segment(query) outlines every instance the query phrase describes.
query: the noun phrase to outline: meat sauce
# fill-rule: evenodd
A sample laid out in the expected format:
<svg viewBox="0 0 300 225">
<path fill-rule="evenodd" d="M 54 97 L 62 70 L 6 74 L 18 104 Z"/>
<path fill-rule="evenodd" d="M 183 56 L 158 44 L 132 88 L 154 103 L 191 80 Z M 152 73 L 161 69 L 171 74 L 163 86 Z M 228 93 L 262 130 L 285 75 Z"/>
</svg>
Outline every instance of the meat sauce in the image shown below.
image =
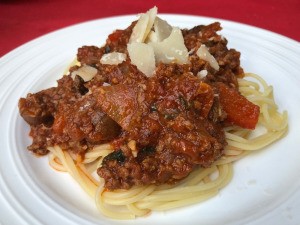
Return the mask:
<svg viewBox="0 0 300 225">
<path fill-rule="evenodd" d="M 237 78 L 243 76 L 243 70 L 240 66 L 240 53 L 233 49 L 228 49 L 226 39 L 216 33 L 222 28 L 218 22 L 205 26 L 201 25 L 190 29 L 182 30 L 185 44 L 189 51 L 189 64 L 179 65 L 175 63 L 167 64 L 159 63 L 153 76 L 147 77 L 130 63 L 130 58 L 118 65 L 106 65 L 99 63 L 103 54 L 115 51 L 128 54 L 126 47 L 135 22 L 133 22 L 126 30 L 118 30 L 109 35 L 105 45 L 100 48 L 93 46 L 84 46 L 78 49 L 77 59 L 82 66 L 87 65 L 97 69 L 97 73 L 93 79 L 86 82 L 77 75 L 74 79 L 69 75 L 65 75 L 58 81 L 58 85 L 20 99 L 19 104 L 20 114 L 31 127 L 30 135 L 34 141 L 27 149 L 38 155 L 44 155 L 48 153 L 47 146 L 60 145 L 63 149 L 83 156 L 90 149 L 99 144 L 110 142 L 115 150 L 104 158 L 102 165 L 97 171 L 100 177 L 104 178 L 106 188 L 112 190 L 121 188 L 126 189 L 136 185 L 174 183 L 184 178 L 196 167 L 208 167 L 222 156 L 226 143 L 225 136 L 223 128 L 231 123 L 245 128 L 254 129 L 258 119 L 259 107 L 250 102 L 238 92 L 238 85 Z M 209 63 L 201 59 L 194 52 L 201 44 L 205 44 L 220 66 L 218 71 L 212 68 Z M 207 75 L 203 77 L 198 76 L 198 71 L 206 71 Z M 70 68 L 70 72 L 77 70 L 79 66 Z M 134 148 L 130 147 L 129 142 L 134 143 Z"/>
</svg>

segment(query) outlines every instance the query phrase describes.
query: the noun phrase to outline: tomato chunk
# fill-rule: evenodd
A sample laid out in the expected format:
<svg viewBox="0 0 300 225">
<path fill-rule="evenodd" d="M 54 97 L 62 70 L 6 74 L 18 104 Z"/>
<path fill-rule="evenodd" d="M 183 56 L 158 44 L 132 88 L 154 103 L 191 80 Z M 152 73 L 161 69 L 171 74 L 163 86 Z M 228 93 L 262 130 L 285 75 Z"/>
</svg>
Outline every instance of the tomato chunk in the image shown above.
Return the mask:
<svg viewBox="0 0 300 225">
<path fill-rule="evenodd" d="M 227 114 L 227 121 L 232 124 L 237 125 L 243 128 L 250 129 L 255 129 L 255 127 L 258 121 L 260 110 L 259 106 L 258 106 L 254 104 L 248 100 L 237 91 L 234 89 L 229 87 L 222 83 L 218 83 L 217 86 L 219 90 L 220 102 L 224 110 Z"/>
<path fill-rule="evenodd" d="M 143 94 L 138 88 L 134 88 L 127 85 L 121 84 L 116 85 L 101 87 L 101 89 L 97 90 L 97 95 L 99 103 L 101 106 L 102 110 L 121 126 L 125 130 L 130 131 L 134 125 L 139 116 L 139 110 L 140 104 L 138 99 L 139 93 L 141 97 Z"/>
<path fill-rule="evenodd" d="M 123 32 L 123 30 L 116 30 L 108 36 L 108 38 L 111 42 L 115 42 L 118 41 L 118 40 L 121 36 Z"/>
</svg>

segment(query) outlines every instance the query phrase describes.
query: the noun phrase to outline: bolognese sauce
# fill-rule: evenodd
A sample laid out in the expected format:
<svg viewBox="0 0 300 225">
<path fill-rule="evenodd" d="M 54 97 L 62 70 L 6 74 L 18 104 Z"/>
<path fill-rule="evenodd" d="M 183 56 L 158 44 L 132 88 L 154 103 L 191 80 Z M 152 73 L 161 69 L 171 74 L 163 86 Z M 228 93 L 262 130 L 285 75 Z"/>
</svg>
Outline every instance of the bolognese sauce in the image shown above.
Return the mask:
<svg viewBox="0 0 300 225">
<path fill-rule="evenodd" d="M 83 157 L 88 150 L 99 144 L 110 142 L 113 147 L 114 151 L 105 157 L 97 172 L 105 181 L 105 187 L 110 190 L 119 189 L 127 189 L 137 185 L 174 183 L 186 177 L 197 167 L 208 167 L 222 156 L 226 143 L 225 136 L 223 128 L 231 124 L 250 129 L 254 129 L 258 119 L 259 107 L 250 102 L 239 93 L 237 78 L 243 76 L 243 70 L 240 66 L 240 54 L 237 50 L 227 48 L 227 40 L 216 32 L 222 29 L 218 22 L 206 26 L 202 25 L 189 29 L 181 30 L 188 53 L 189 63 L 183 64 L 159 62 L 152 76 L 147 76 L 143 73 L 133 64 L 128 56 L 127 45 L 136 22 L 133 22 L 126 30 L 117 30 L 107 37 L 106 43 L 103 47 L 89 46 L 84 46 L 78 49 L 77 58 L 80 65 L 71 67 L 69 75 L 65 75 L 59 80 L 57 86 L 32 94 L 19 100 L 19 109 L 21 115 L 31 128 L 30 135 L 33 140 L 28 149 L 38 155 L 44 155 L 48 153 L 47 146 L 60 145 L 64 151 L 70 151 Z M 116 65 L 102 64 L 100 61 L 104 54 L 118 52 L 127 55 L 126 59 Z M 195 51 L 204 44 L 220 66 L 217 71 L 208 61 L 199 58 Z M 84 67 L 95 73 L 92 79 L 86 81 L 72 72 Z"/>
</svg>

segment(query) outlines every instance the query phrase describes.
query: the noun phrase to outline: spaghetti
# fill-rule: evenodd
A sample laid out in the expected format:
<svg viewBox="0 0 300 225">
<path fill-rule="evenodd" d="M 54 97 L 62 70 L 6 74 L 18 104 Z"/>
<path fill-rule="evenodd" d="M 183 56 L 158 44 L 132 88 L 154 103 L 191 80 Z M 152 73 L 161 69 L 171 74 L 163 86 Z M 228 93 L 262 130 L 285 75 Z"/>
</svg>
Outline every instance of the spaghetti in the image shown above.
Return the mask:
<svg viewBox="0 0 300 225">
<path fill-rule="evenodd" d="M 104 188 L 104 183 L 103 179 L 95 180 L 94 173 L 101 164 L 104 157 L 109 154 L 112 150 L 109 144 L 100 145 L 95 147 L 90 151 L 86 153 L 84 161 L 79 162 L 72 158 L 68 153 L 57 146 L 53 147 L 48 147 L 51 153 L 49 156 L 50 165 L 54 168 L 61 171 L 65 170 L 71 174 L 74 178 L 89 195 L 94 198 L 98 209 L 106 216 L 116 219 L 133 219 L 138 216 L 143 216 L 152 211 L 156 211 L 167 210 L 197 203 L 204 201 L 216 195 L 225 186 L 229 183 L 233 175 L 233 163 L 254 151 L 260 150 L 273 143 L 284 136 L 287 132 L 288 128 L 288 119 L 287 112 L 280 113 L 273 97 L 273 88 L 266 83 L 260 76 L 252 73 L 246 73 L 244 78 L 239 80 L 239 85 L 241 93 L 246 97 L 257 104 L 262 109 L 259 118 L 258 126 L 261 131 L 253 131 L 234 126 L 225 128 L 228 145 L 225 149 L 224 155 L 209 168 L 199 168 L 191 173 L 189 176 L 180 182 L 173 185 L 161 185 L 159 186 L 151 185 L 144 187 L 134 187 L 129 190 L 123 190 L 109 191 Z M 122 209 L 114 206 L 122 206 Z"/>
</svg>

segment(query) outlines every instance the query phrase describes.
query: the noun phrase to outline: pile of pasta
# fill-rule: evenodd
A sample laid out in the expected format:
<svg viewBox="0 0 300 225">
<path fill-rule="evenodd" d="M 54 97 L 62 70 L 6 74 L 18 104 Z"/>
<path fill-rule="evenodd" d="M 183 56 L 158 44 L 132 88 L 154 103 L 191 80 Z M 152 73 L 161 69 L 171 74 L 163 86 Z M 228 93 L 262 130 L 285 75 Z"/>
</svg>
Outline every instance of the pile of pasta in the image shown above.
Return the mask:
<svg viewBox="0 0 300 225">
<path fill-rule="evenodd" d="M 280 112 L 274 100 L 273 88 L 266 83 L 260 76 L 252 73 L 246 73 L 244 78 L 238 80 L 240 92 L 249 100 L 260 107 L 259 121 L 255 130 L 249 130 L 234 126 L 225 128 L 226 139 L 228 144 L 221 159 L 217 161 L 209 168 L 199 168 L 194 171 L 186 178 L 178 183 L 171 185 L 166 184 L 158 186 L 153 185 L 138 187 L 134 187 L 129 190 L 121 190 L 109 191 L 104 188 L 104 180 L 97 175 L 96 171 L 105 156 L 112 152 L 112 147 L 108 144 L 99 145 L 86 153 L 83 160 L 67 151 L 63 151 L 59 146 L 49 147 L 49 161 L 51 166 L 56 170 L 68 172 L 75 179 L 88 195 L 95 199 L 97 207 L 105 216 L 116 219 L 133 219 L 136 217 L 147 215 L 152 211 L 158 211 L 167 210 L 197 203 L 204 201 L 218 194 L 220 190 L 230 182 L 233 176 L 233 163 L 238 160 L 255 151 L 258 151 L 273 143 L 284 136 L 287 132 L 288 128 L 288 116 L 286 111 Z"/>
</svg>

